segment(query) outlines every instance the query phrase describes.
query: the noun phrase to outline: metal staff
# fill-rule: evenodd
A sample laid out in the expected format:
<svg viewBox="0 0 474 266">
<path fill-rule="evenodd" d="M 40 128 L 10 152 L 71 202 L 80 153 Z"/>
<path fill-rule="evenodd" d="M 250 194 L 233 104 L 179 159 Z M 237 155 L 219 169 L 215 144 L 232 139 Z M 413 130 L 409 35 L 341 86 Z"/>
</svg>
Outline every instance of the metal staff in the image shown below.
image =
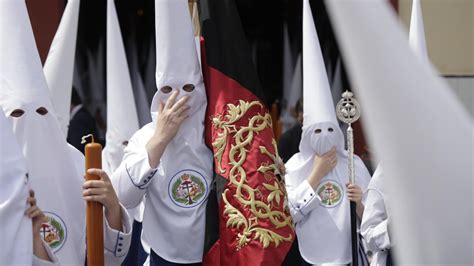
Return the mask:
<svg viewBox="0 0 474 266">
<path fill-rule="evenodd" d="M 353 130 L 351 124 L 357 121 L 360 117 L 360 106 L 357 100 L 353 97 L 353 93 L 347 91 L 342 94 L 342 99 L 337 103 L 336 107 L 336 111 L 338 119 L 348 125 L 347 132 L 348 162 L 349 160 L 348 166 L 350 181 L 351 185 L 355 183 L 354 155 Z M 352 243 L 352 266 L 358 266 L 358 245 L 357 224 L 356 203 L 352 201 L 350 203 L 351 233 Z"/>
</svg>

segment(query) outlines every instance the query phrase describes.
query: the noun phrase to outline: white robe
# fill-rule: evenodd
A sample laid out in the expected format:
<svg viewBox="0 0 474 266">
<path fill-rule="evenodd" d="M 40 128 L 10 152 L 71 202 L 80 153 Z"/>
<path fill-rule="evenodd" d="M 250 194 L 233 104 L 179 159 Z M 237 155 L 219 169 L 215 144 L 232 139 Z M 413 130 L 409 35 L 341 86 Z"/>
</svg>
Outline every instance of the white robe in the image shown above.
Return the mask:
<svg viewBox="0 0 474 266">
<path fill-rule="evenodd" d="M 145 145 L 154 133 L 155 123 L 149 123 L 137 132 L 130 140 L 125 150 L 125 155 L 121 165 L 114 173 L 112 179 L 121 203 L 127 208 L 135 208 L 146 194 L 146 200 L 144 214 L 142 238 L 161 258 L 177 263 L 192 263 L 201 262 L 203 253 L 205 226 L 205 212 L 207 200 L 213 176 L 212 170 L 209 166 L 209 162 L 212 158 L 210 152 L 204 144 L 194 147 L 188 143 L 189 139 L 177 137 L 169 144 L 163 155 L 158 168 L 154 169 L 150 167 L 147 152 Z M 194 187 L 203 195 L 197 200 L 192 199 L 193 203 L 183 202 L 182 199 L 187 195 L 180 195 L 179 182 L 183 174 L 189 174 L 193 176 Z"/>
<path fill-rule="evenodd" d="M 365 208 L 361 225 L 361 233 L 366 241 L 367 247 L 374 254 L 373 256 L 371 265 L 385 266 L 389 249 L 391 248 L 392 244 L 388 229 L 389 217 L 385 201 L 386 194 L 380 184 L 383 179 L 383 172 L 380 166 L 378 166 L 369 184 L 366 194 Z"/>
</svg>

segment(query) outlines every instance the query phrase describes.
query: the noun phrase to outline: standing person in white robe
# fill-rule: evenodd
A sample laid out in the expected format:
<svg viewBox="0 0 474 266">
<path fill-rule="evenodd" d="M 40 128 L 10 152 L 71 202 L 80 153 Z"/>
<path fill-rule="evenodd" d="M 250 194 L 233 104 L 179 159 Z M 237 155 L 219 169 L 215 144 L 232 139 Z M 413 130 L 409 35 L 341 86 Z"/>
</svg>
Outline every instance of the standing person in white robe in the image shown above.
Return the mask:
<svg viewBox="0 0 474 266">
<path fill-rule="evenodd" d="M 285 165 L 287 172 L 285 180 L 287 188 L 290 211 L 296 225 L 296 233 L 301 255 L 304 260 L 304 265 L 349 264 L 351 260 L 351 241 L 350 208 L 349 200 L 356 202 L 357 206 L 357 215 L 360 219 L 363 213 L 362 192 L 366 188 L 370 178 L 370 174 L 359 157 L 355 156 L 354 160 L 356 180 L 356 184 L 349 185 L 348 168 L 348 154 L 344 147 L 344 138 L 336 118 L 335 109 L 323 60 L 315 26 L 308 0 L 305 0 L 303 10 L 303 91 L 304 108 L 303 130 L 299 153 L 295 154 Z"/>
<path fill-rule="evenodd" d="M 121 203 L 129 209 L 138 205 L 146 194 L 142 237 L 151 247 L 150 265 L 200 264 L 203 256 L 205 229 L 205 211 L 210 188 L 213 180 L 213 155 L 204 142 L 204 123 L 206 108 L 206 94 L 192 30 L 192 25 L 187 0 L 155 0 L 155 6 L 157 59 L 156 76 L 158 90 L 153 98 L 151 109 L 153 122 L 146 125 L 131 138 L 125 150 L 124 159 L 112 178 Z"/>
<path fill-rule="evenodd" d="M 6 0 L 1 2 L 0 9 L 0 75 L 0 105 L 9 119 L 13 120 L 13 131 L 26 159 L 31 187 L 36 193 L 36 197 L 47 218 L 41 229 L 41 236 L 49 245 L 61 264 L 70 265 L 84 265 L 86 248 L 85 235 L 85 201 L 97 201 L 105 206 L 104 250 L 107 264 L 117 264 L 128 250 L 130 237 L 130 222 L 126 209 L 120 206 L 112 186 L 105 172 L 98 170 L 92 172 L 100 176 L 101 180 L 84 182 L 84 158 L 78 151 L 67 144 L 53 111 L 27 11 L 25 1 L 21 0 Z"/>
<path fill-rule="evenodd" d="M 29 190 L 28 175 L 25 162 L 12 130 L 12 125 L 7 119 L 2 109 L 0 109 L 0 185 L 0 235 L 3 239 L 0 243 L 0 265 L 40 265 L 49 261 L 53 263 L 57 261 L 48 246 L 42 239 L 40 235 L 40 230 L 45 217 L 43 213 L 36 205 L 36 201 L 33 190 Z"/>
</svg>

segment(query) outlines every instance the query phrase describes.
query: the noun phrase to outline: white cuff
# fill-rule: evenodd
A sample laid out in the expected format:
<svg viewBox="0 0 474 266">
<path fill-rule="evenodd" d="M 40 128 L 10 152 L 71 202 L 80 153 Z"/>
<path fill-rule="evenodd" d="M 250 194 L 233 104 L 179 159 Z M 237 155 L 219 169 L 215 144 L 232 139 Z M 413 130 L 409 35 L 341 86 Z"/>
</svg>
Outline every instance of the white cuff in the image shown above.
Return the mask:
<svg viewBox="0 0 474 266">
<path fill-rule="evenodd" d="M 107 219 L 104 219 L 104 232 L 105 236 L 104 243 L 104 247 L 106 250 L 106 252 L 110 252 L 115 257 L 124 257 L 128 252 L 130 245 L 132 233 L 132 226 L 130 217 L 125 207 L 120 204 L 121 209 L 122 221 L 122 231 L 115 230 L 109 226 Z"/>
<path fill-rule="evenodd" d="M 308 182 L 307 180 L 304 180 L 299 186 L 288 195 L 289 199 L 289 202 L 291 213 L 295 222 L 298 222 L 321 202 L 320 198 Z"/>
<path fill-rule="evenodd" d="M 367 241 L 368 246 L 369 250 L 376 251 L 381 250 L 379 251 L 384 251 L 390 248 L 391 246 L 390 240 L 388 232 L 388 220 L 386 219 L 372 229 L 371 236 L 367 236 L 373 241 Z"/>
<path fill-rule="evenodd" d="M 129 160 L 126 160 L 125 165 L 125 169 L 129 178 L 133 185 L 139 189 L 146 189 L 157 172 L 163 176 L 163 171 L 160 163 L 157 168 L 151 168 L 149 162 L 148 153 L 145 147 L 141 147 L 135 156 Z"/>
</svg>

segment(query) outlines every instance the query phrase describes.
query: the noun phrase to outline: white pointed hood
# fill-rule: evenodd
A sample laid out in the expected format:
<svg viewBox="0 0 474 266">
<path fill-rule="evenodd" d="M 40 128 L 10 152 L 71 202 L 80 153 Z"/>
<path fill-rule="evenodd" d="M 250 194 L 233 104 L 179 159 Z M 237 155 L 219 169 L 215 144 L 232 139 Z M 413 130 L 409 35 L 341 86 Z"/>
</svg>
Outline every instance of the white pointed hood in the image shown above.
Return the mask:
<svg viewBox="0 0 474 266">
<path fill-rule="evenodd" d="M 6 114 L 13 122 L 13 131 L 25 157 L 29 174 L 31 187 L 35 190 L 38 203 L 49 218 L 46 229 L 51 231 L 51 235 L 43 234 L 52 248 L 63 264 L 76 265 L 84 260 L 84 251 L 85 206 L 82 196 L 82 177 L 84 172 L 80 170 L 72 159 L 71 152 L 54 114 L 42 68 L 27 11 L 25 1 L 17 0 L 5 0 L 1 2 L 0 31 L 0 94 L 0 105 Z"/>
<path fill-rule="evenodd" d="M 107 80 L 107 122 L 106 145 L 103 151 L 103 166 L 110 174 L 120 165 L 123 155 L 123 151 L 132 135 L 139 129 L 138 117 L 127 60 L 114 0 L 107 0 L 107 47 L 106 51 L 107 55 L 107 72 L 106 76 Z"/>
<path fill-rule="evenodd" d="M 425 62 L 429 62 L 428 54 L 426 44 L 423 19 L 421 7 L 420 0 L 413 0 L 411 18 L 409 34 L 409 43 L 412 49 L 419 58 Z"/>
<path fill-rule="evenodd" d="M 74 68 L 76 45 L 80 0 L 69 0 L 66 6 L 59 26 L 52 43 L 43 69 L 49 89 L 54 111 L 64 135 L 67 136 L 70 114 L 70 109 L 72 89 Z"/>
<path fill-rule="evenodd" d="M 200 115 L 204 116 L 203 106 L 206 106 L 206 95 L 194 37 L 192 24 L 187 0 L 155 0 L 155 6 L 156 53 L 156 83 L 158 91 L 155 95 L 151 107 L 152 117 L 154 120 L 154 113 L 159 109 L 159 101 L 165 102 L 167 98 L 171 95 L 171 92 L 166 93 L 161 89 L 166 86 L 172 87 L 172 92 L 179 91 L 178 99 L 186 95 L 190 96 L 189 104 L 190 108 L 187 114 L 195 114 L 197 111 Z M 188 84 L 194 85 L 194 90 L 190 92 L 185 91 L 182 87 Z"/>
<path fill-rule="evenodd" d="M 392 214 L 391 231 L 396 243 L 395 250 L 396 260 L 399 265 L 435 265 L 473 264 L 472 250 L 473 214 L 472 160 L 473 132 L 472 121 L 449 87 L 442 81 L 432 67 L 414 56 L 406 40 L 406 35 L 388 1 L 331 0 L 326 3 L 352 84 L 364 109 L 364 125 L 371 145 L 382 162 L 390 194 L 393 199 L 389 203 Z"/>
<path fill-rule="evenodd" d="M 2 244 L 0 244 L 0 265 L 31 265 L 33 260 L 32 240 L 32 222 L 24 213 L 28 206 L 26 200 L 29 194 L 28 175 L 25 162 L 19 146 L 12 131 L 12 126 L 11 121 L 8 121 L 2 109 L 0 108 L 0 182 L 0 218 L 1 216 L 0 236 L 2 236 Z M 3 16 L 4 9 L 2 7 L 0 15 Z"/>
<path fill-rule="evenodd" d="M 315 152 L 321 155 L 328 151 L 333 146 L 337 147 L 339 153 L 343 154 L 344 144 L 344 139 L 337 120 L 335 109 L 320 45 L 309 1 L 305 0 L 303 11 L 303 105 L 304 115 L 302 139 L 300 145 L 300 152 L 313 155 Z M 315 129 L 320 129 L 321 133 L 315 134 Z M 329 128 L 332 128 L 333 132 L 328 132 Z"/>
</svg>

